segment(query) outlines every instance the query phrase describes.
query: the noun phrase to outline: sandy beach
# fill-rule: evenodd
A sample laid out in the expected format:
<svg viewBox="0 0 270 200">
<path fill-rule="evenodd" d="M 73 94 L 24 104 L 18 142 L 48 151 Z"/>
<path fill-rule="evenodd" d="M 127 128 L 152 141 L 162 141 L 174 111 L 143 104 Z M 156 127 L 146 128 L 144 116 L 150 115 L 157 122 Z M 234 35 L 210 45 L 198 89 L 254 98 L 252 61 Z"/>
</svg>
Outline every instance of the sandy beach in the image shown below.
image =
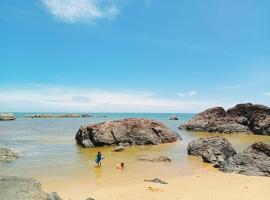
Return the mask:
<svg viewBox="0 0 270 200">
<path fill-rule="evenodd" d="M 165 199 L 172 200 L 240 200 L 244 199 L 249 200 L 259 199 L 262 200 L 268 200 L 270 195 L 269 187 L 270 183 L 270 179 L 267 177 L 256 177 L 233 174 L 226 174 L 213 170 L 207 172 L 199 173 L 196 175 L 184 176 L 180 178 L 163 178 L 169 183 L 166 185 L 144 182 L 142 178 L 141 182 L 127 181 L 125 185 L 121 184 L 108 187 L 103 187 L 93 190 L 90 185 L 84 181 L 71 184 L 67 184 L 61 188 L 55 188 L 53 185 L 44 187 L 44 189 L 49 191 L 56 190 L 64 199 L 79 200 L 86 199 L 87 197 L 91 197 L 95 199 L 125 200 L 127 199 L 132 200 L 161 200 Z"/>
</svg>

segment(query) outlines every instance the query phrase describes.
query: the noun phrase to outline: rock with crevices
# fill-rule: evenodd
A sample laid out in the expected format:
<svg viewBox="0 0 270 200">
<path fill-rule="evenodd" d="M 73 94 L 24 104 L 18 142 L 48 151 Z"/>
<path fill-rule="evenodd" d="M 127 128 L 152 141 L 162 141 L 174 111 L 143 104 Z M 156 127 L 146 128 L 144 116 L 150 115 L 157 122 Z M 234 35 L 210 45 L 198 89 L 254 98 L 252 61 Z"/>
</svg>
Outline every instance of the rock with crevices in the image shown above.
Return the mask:
<svg viewBox="0 0 270 200">
<path fill-rule="evenodd" d="M 77 133 L 75 138 L 80 145 L 87 148 L 92 147 L 111 145 L 118 145 L 121 143 L 127 143 L 133 145 L 142 145 L 166 143 L 171 143 L 176 141 L 178 137 L 176 133 L 168 128 L 162 123 L 155 120 L 146 119 L 138 118 L 127 118 L 129 119 L 120 120 L 108 121 L 96 124 L 84 126 L 79 129 Z"/>
</svg>

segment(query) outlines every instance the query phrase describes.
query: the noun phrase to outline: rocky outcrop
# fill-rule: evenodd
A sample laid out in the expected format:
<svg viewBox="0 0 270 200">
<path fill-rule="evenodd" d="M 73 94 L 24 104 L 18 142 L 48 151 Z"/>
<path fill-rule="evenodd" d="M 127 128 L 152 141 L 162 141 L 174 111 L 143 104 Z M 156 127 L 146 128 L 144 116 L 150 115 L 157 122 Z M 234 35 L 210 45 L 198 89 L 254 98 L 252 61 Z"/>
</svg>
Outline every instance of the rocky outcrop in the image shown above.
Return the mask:
<svg viewBox="0 0 270 200">
<path fill-rule="evenodd" d="M 62 200 L 56 192 L 48 194 L 43 191 L 40 183 L 34 179 L 11 176 L 0 176 L 0 194 L 1 200 L 53 200 Z"/>
<path fill-rule="evenodd" d="M 231 108 L 226 111 L 221 107 L 217 107 L 211 108 L 203 112 L 198 114 L 192 119 L 179 127 L 188 130 L 200 132 L 202 131 L 207 132 L 235 133 L 252 133 L 259 134 L 270 135 L 270 108 L 263 105 L 254 105 L 250 103 L 245 104 L 239 104 L 232 108 Z"/>
<path fill-rule="evenodd" d="M 18 158 L 19 157 L 18 153 L 6 148 L 1 148 L 0 146 L 0 164 L 3 163 L 10 162 Z"/>
<path fill-rule="evenodd" d="M 142 161 L 157 162 L 171 162 L 171 159 L 165 156 L 160 156 L 156 158 L 142 158 L 138 157 L 137 159 L 138 161 Z"/>
<path fill-rule="evenodd" d="M 24 115 L 25 118 L 75 118 L 86 117 L 90 117 L 90 115 L 86 114 L 32 114 L 28 115 Z"/>
<path fill-rule="evenodd" d="M 179 120 L 179 118 L 175 115 L 174 115 L 170 117 L 170 120 Z"/>
<path fill-rule="evenodd" d="M 202 157 L 205 162 L 212 163 L 214 167 L 219 167 L 225 163 L 228 159 L 228 158 L 233 156 L 236 155 L 236 152 L 228 140 L 222 137 L 216 136 L 212 136 L 214 137 L 203 138 L 193 141 L 188 144 L 187 150 L 189 155 L 202 156 Z"/>
<path fill-rule="evenodd" d="M 221 137 L 215 136 L 216 137 L 201 138 L 195 141 L 190 142 L 187 149 L 189 155 L 201 156 L 204 162 L 212 163 L 214 167 L 218 168 L 224 172 L 233 172 L 241 174 L 249 175 L 264 176 L 270 176 L 270 145 L 260 142 L 255 143 L 253 144 L 242 152 L 237 154 L 231 145 L 226 139 Z"/>
<path fill-rule="evenodd" d="M 9 121 L 17 119 L 16 118 L 13 113 L 3 113 L 1 114 L 0 115 L 0 121 Z"/>
<path fill-rule="evenodd" d="M 126 143 L 140 145 L 167 143 L 175 142 L 177 140 L 177 136 L 175 132 L 166 127 L 163 123 L 153 120 L 147 119 L 133 118 L 129 118 L 129 119 L 110 121 L 105 122 L 97 124 L 84 126 L 79 129 L 77 133 L 75 138 L 77 141 L 77 143 L 84 147 L 92 147 L 110 145 L 119 145 L 119 143 Z"/>
<path fill-rule="evenodd" d="M 241 174 L 249 175 L 264 176 L 270 176 L 270 145 L 260 142 L 258 142 L 253 144 L 242 152 L 228 159 L 228 162 L 225 163 L 225 165 L 221 166 L 220 170 L 226 172 L 233 172 Z"/>
</svg>

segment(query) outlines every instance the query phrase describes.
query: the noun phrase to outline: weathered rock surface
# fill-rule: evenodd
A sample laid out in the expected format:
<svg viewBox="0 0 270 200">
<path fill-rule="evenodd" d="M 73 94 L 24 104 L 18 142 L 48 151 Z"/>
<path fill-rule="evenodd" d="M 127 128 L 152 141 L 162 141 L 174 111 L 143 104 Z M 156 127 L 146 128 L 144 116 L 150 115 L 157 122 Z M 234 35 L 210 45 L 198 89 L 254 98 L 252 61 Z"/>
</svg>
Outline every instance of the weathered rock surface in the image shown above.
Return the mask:
<svg viewBox="0 0 270 200">
<path fill-rule="evenodd" d="M 6 148 L 1 148 L 0 146 L 0 164 L 3 163 L 10 162 L 18 158 L 19 157 L 18 153 Z"/>
<path fill-rule="evenodd" d="M 226 172 L 233 172 L 241 174 L 249 175 L 264 176 L 270 176 L 270 145 L 260 142 L 258 142 L 253 144 L 242 152 L 228 159 L 228 162 L 225 163 L 225 165 L 221 166 L 220 170 Z"/>
<path fill-rule="evenodd" d="M 142 158 L 138 157 L 137 160 L 142 161 L 157 162 L 171 162 L 171 159 L 165 156 L 160 156 L 156 158 Z"/>
<path fill-rule="evenodd" d="M 110 145 L 119 145 L 119 143 L 126 143 L 140 145 L 167 143 L 175 142 L 177 140 L 177 136 L 175 132 L 166 127 L 163 123 L 153 120 L 147 119 L 133 118 L 129 118 L 129 119 L 110 121 L 105 122 L 97 124 L 84 126 L 79 129 L 77 133 L 75 138 L 80 145 L 84 147 L 90 147 Z"/>
<path fill-rule="evenodd" d="M 208 109 L 205 111 L 198 114 L 192 119 L 179 127 L 188 130 L 201 132 L 200 131 L 212 132 L 231 133 L 252 133 L 259 134 L 270 135 L 270 108 L 266 106 L 262 105 L 254 105 L 250 103 L 244 104 L 239 104 L 232 108 L 231 108 L 226 111 L 221 107 L 216 107 Z"/>
<path fill-rule="evenodd" d="M 160 179 L 158 178 L 154 178 L 156 179 L 152 179 L 150 180 L 146 179 L 143 181 L 147 182 L 150 182 L 162 184 L 169 184 L 167 182 L 163 181 Z"/>
<path fill-rule="evenodd" d="M 17 119 L 16 118 L 13 113 L 3 113 L 1 114 L 0 115 L 0 121 L 9 121 Z"/>
<path fill-rule="evenodd" d="M 171 115 L 170 120 L 179 120 L 179 118 L 175 115 L 173 116 L 172 117 Z"/>
<path fill-rule="evenodd" d="M 227 158 L 235 155 L 236 153 L 236 152 L 230 143 L 227 139 L 219 136 L 211 136 L 213 137 L 201 138 L 200 139 L 190 142 L 188 145 L 187 150 L 189 155 L 194 155 L 199 156 L 203 155 L 204 152 L 209 149 L 213 149 L 217 150 L 225 156 L 225 159 L 228 159 Z"/>
<path fill-rule="evenodd" d="M 1 200 L 62 200 L 57 193 L 54 193 L 48 194 L 43 191 L 42 192 L 41 184 L 34 179 L 25 178 L 12 176 L 0 176 L 0 194 Z"/>
</svg>

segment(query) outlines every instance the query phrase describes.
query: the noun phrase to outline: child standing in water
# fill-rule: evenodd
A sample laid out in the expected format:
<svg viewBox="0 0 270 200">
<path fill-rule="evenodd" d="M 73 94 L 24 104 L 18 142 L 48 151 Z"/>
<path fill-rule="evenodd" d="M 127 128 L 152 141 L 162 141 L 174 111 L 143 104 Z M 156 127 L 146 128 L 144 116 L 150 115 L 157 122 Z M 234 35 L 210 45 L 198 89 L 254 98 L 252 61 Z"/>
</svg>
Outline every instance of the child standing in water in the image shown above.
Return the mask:
<svg viewBox="0 0 270 200">
<path fill-rule="evenodd" d="M 101 167 L 102 162 L 101 162 L 104 158 L 101 153 L 102 152 L 98 152 L 98 155 L 97 153 L 95 161 L 99 167 L 100 165 Z"/>
</svg>

